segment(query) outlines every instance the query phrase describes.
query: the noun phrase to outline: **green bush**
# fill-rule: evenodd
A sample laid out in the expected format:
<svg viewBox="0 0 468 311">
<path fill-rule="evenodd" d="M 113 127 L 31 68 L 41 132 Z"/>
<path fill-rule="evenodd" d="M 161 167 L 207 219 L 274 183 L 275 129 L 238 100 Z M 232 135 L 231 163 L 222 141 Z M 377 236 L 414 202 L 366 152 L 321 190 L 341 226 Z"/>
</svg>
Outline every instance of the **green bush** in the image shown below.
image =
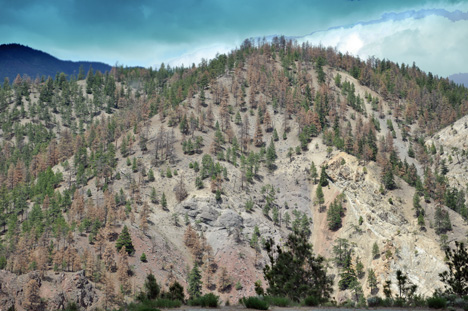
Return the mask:
<svg viewBox="0 0 468 311">
<path fill-rule="evenodd" d="M 292 304 L 291 300 L 285 297 L 278 297 L 266 296 L 264 299 L 267 303 L 274 306 L 283 307 L 287 307 L 292 305 Z"/>
<path fill-rule="evenodd" d="M 348 300 L 345 301 L 341 306 L 345 308 L 355 308 L 356 304 L 354 301 L 348 299 Z"/>
<path fill-rule="evenodd" d="M 438 309 L 445 309 L 447 305 L 447 301 L 445 298 L 441 297 L 432 297 L 427 299 L 427 305 L 429 308 Z"/>
<path fill-rule="evenodd" d="M 243 305 L 247 308 L 251 309 L 264 310 L 268 310 L 269 306 L 267 302 L 257 297 L 251 296 L 253 297 L 242 298 L 241 301 Z"/>
<path fill-rule="evenodd" d="M 173 300 L 165 298 L 159 298 L 159 299 L 152 301 L 151 302 L 151 306 L 154 308 L 162 308 L 166 309 L 169 308 L 177 308 L 181 307 L 182 304 L 181 301 L 177 300 Z"/>
<path fill-rule="evenodd" d="M 214 308 L 218 307 L 219 303 L 219 296 L 217 296 L 212 293 L 209 293 L 202 296 L 188 301 L 188 305 L 193 306 L 209 307 Z"/>
<path fill-rule="evenodd" d="M 78 311 L 79 309 L 76 303 L 74 302 L 69 302 L 66 307 L 65 311 Z"/>
<path fill-rule="evenodd" d="M 405 299 L 403 298 L 396 298 L 393 303 L 393 306 L 398 307 L 403 307 L 408 306 L 408 305 Z"/>
<path fill-rule="evenodd" d="M 375 296 L 371 297 L 370 296 L 367 300 L 367 303 L 369 307 L 376 307 L 383 306 L 383 302 L 382 298 Z"/>
<path fill-rule="evenodd" d="M 320 302 L 318 298 L 314 296 L 309 296 L 305 298 L 303 302 L 305 306 L 318 306 Z"/>
</svg>

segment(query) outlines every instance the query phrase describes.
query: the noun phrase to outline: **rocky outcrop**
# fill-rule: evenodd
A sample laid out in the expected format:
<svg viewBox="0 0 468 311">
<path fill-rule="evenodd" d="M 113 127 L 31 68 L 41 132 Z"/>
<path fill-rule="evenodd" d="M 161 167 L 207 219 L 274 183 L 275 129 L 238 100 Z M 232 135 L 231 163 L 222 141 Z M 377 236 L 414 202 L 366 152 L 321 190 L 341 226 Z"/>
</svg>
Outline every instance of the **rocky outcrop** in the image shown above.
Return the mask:
<svg viewBox="0 0 468 311">
<path fill-rule="evenodd" d="M 24 298 L 24 288 L 30 279 L 35 279 L 39 285 L 40 296 L 44 299 L 44 304 L 41 308 L 48 310 L 62 310 L 70 303 L 74 303 L 82 309 L 89 309 L 95 306 L 98 300 L 98 293 L 94 284 L 87 279 L 83 270 L 75 273 L 47 274 L 41 279 L 37 273 L 33 272 L 19 276 L 7 271 L 2 270 L 0 273 L 0 310 L 8 310 L 13 307 L 16 310 L 24 310 L 23 304 Z"/>
</svg>

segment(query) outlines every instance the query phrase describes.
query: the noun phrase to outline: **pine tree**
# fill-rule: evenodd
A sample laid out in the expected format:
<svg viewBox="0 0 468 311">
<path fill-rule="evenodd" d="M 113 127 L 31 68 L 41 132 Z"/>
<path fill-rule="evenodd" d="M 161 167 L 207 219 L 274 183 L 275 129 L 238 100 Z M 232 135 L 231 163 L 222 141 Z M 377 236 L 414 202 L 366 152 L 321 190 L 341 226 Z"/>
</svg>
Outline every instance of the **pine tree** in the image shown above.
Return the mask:
<svg viewBox="0 0 468 311">
<path fill-rule="evenodd" d="M 364 275 L 364 266 L 362 262 L 359 257 L 356 257 L 356 274 L 359 279 L 361 279 Z"/>
<path fill-rule="evenodd" d="M 373 259 L 375 259 L 379 257 L 380 256 L 380 252 L 377 242 L 374 242 L 372 249 L 372 255 Z"/>
<path fill-rule="evenodd" d="M 274 141 L 278 141 L 279 139 L 278 133 L 276 129 L 274 129 L 273 132 L 273 139 Z"/>
<path fill-rule="evenodd" d="M 103 281 L 104 287 L 103 285 L 104 303 L 104 307 L 106 310 L 113 306 L 113 303 L 114 305 L 116 299 L 115 290 L 114 284 L 112 279 L 110 273 L 105 273 L 104 276 Z"/>
<path fill-rule="evenodd" d="M 312 179 L 314 184 L 318 183 L 317 182 L 317 180 L 318 174 L 317 169 L 314 162 L 312 161 L 310 169 L 310 176 Z"/>
<path fill-rule="evenodd" d="M 116 254 L 115 250 L 110 243 L 106 241 L 106 245 L 104 251 L 104 252 L 102 255 L 102 259 L 107 270 L 110 271 L 115 271 L 116 265 L 115 260 Z"/>
<path fill-rule="evenodd" d="M 328 176 L 325 170 L 326 170 L 325 166 L 322 166 L 321 169 L 320 178 L 319 182 L 322 187 L 324 187 L 328 186 Z"/>
<path fill-rule="evenodd" d="M 144 287 L 146 291 L 146 298 L 150 300 L 152 300 L 158 298 L 160 293 L 160 288 L 156 280 L 155 276 L 151 273 L 147 275 L 144 285 Z"/>
<path fill-rule="evenodd" d="M 173 300 L 177 300 L 182 302 L 182 304 L 185 300 L 184 288 L 176 280 L 174 283 L 173 282 L 169 288 L 169 291 L 167 295 L 168 295 L 169 299 Z"/>
<path fill-rule="evenodd" d="M 342 221 L 343 211 L 342 204 L 336 200 L 332 203 L 331 203 L 327 212 L 327 216 L 328 226 L 329 229 L 335 231 L 342 227 Z"/>
<path fill-rule="evenodd" d="M 148 172 L 148 181 L 151 182 L 155 181 L 155 178 L 153 170 L 150 168 L 150 170 Z"/>
<path fill-rule="evenodd" d="M 377 288 L 377 279 L 375 273 L 373 269 L 368 269 L 368 279 L 367 277 L 368 286 L 371 290 L 371 294 L 373 291 L 374 293 Z"/>
<path fill-rule="evenodd" d="M 272 122 L 271 117 L 267 109 L 264 116 L 263 124 L 264 122 L 265 130 L 266 132 L 270 132 L 272 128 Z"/>
<path fill-rule="evenodd" d="M 190 299 L 194 299 L 199 297 L 201 296 L 202 284 L 202 280 L 201 273 L 198 267 L 198 266 L 197 262 L 195 264 L 191 271 L 189 275 L 188 281 L 189 285 L 188 292 L 190 296 Z"/>
<path fill-rule="evenodd" d="M 383 175 L 382 178 L 382 182 L 386 189 L 388 190 L 392 190 L 396 188 L 396 184 L 394 178 L 394 177 L 391 166 L 389 165 L 387 165 L 384 169 Z"/>
<path fill-rule="evenodd" d="M 260 147 L 263 146 L 264 142 L 263 141 L 263 135 L 262 130 L 260 124 L 260 119 L 257 117 L 256 129 L 253 140 L 254 140 L 254 144 L 256 147 Z"/>
<path fill-rule="evenodd" d="M 134 253 L 135 250 L 133 245 L 132 242 L 131 236 L 126 225 L 125 225 L 117 240 L 115 244 L 117 249 L 119 250 L 124 246 L 126 250 L 127 253 L 130 254 Z"/>
<path fill-rule="evenodd" d="M 445 251 L 446 261 L 449 270 L 443 272 L 439 274 L 441 280 L 445 285 L 446 292 L 449 294 L 454 294 L 460 297 L 468 295 L 468 253 L 466 248 L 463 242 L 455 241 L 455 247 L 453 250 L 449 248 Z"/>
<path fill-rule="evenodd" d="M 151 202 L 155 204 L 158 202 L 157 197 L 156 189 L 153 186 L 151 192 L 150 196 Z"/>
<path fill-rule="evenodd" d="M 274 169 L 274 163 L 277 157 L 274 143 L 273 138 L 272 138 L 266 152 L 266 164 L 268 168 L 270 171 Z"/>
<path fill-rule="evenodd" d="M 321 184 L 319 183 L 316 190 L 316 198 L 319 205 L 323 204 L 325 202 L 324 197 L 324 195 Z"/>
<path fill-rule="evenodd" d="M 278 252 L 275 252 L 276 248 L 271 239 L 266 243 L 266 249 L 271 263 L 264 267 L 264 278 L 269 283 L 268 294 L 274 296 L 287 297 L 292 300 L 298 301 L 312 295 L 321 301 L 325 301 L 329 298 L 332 291 L 332 281 L 326 276 L 326 269 L 323 256 L 315 256 L 312 252 L 312 246 L 308 242 L 308 235 L 304 232 L 293 231 L 295 232 L 288 237 L 283 249 L 278 248 Z"/>
<path fill-rule="evenodd" d="M 166 209 L 167 207 L 167 201 L 165 193 L 163 191 L 161 198 L 161 205 L 163 209 Z"/>
<path fill-rule="evenodd" d="M 123 245 L 119 252 L 119 258 L 117 266 L 118 276 L 119 281 L 121 290 L 124 295 L 129 293 L 131 288 L 129 279 L 128 274 L 129 267 L 128 260 L 128 254 L 125 249 L 125 245 L 124 247 Z"/>
</svg>

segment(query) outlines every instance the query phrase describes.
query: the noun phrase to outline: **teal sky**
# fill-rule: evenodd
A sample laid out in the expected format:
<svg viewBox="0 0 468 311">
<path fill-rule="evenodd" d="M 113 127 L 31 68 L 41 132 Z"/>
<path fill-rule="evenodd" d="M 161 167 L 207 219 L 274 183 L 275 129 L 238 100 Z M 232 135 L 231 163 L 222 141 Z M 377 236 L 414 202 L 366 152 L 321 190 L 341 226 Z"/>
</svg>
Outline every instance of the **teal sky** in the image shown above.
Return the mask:
<svg viewBox="0 0 468 311">
<path fill-rule="evenodd" d="M 414 61 L 423 69 L 442 75 L 468 71 L 468 66 L 464 60 L 468 45 L 468 1 L 444 1 L 320 0 L 292 0 L 288 1 L 244 0 L 174 0 L 170 1 L 148 0 L 63 0 L 51 1 L 15 0 L 0 0 L 0 43 L 20 43 L 49 53 L 62 59 L 103 61 L 112 65 L 116 63 L 127 65 L 158 66 L 163 62 L 175 65 L 198 63 L 202 57 L 208 58 L 236 47 L 246 38 L 276 35 L 296 36 L 298 41 L 309 41 L 315 44 L 331 45 L 364 58 L 373 55 L 380 58 L 388 58 L 398 62 L 410 63 Z"/>
</svg>

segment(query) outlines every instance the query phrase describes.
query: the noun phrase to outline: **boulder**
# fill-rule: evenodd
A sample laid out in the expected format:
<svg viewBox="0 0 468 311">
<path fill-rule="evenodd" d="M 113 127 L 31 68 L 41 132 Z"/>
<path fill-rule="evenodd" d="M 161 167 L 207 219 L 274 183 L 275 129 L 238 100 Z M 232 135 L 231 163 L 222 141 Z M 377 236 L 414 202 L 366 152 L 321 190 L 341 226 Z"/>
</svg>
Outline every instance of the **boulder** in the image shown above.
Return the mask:
<svg viewBox="0 0 468 311">
<path fill-rule="evenodd" d="M 224 228 L 238 228 L 242 227 L 243 223 L 243 219 L 240 215 L 235 212 L 231 210 L 227 210 L 222 213 L 217 222 L 217 226 Z"/>
<path fill-rule="evenodd" d="M 199 218 L 201 222 L 211 226 L 213 226 L 218 217 L 218 212 L 213 208 L 209 207 L 205 207 L 199 215 Z"/>
</svg>

